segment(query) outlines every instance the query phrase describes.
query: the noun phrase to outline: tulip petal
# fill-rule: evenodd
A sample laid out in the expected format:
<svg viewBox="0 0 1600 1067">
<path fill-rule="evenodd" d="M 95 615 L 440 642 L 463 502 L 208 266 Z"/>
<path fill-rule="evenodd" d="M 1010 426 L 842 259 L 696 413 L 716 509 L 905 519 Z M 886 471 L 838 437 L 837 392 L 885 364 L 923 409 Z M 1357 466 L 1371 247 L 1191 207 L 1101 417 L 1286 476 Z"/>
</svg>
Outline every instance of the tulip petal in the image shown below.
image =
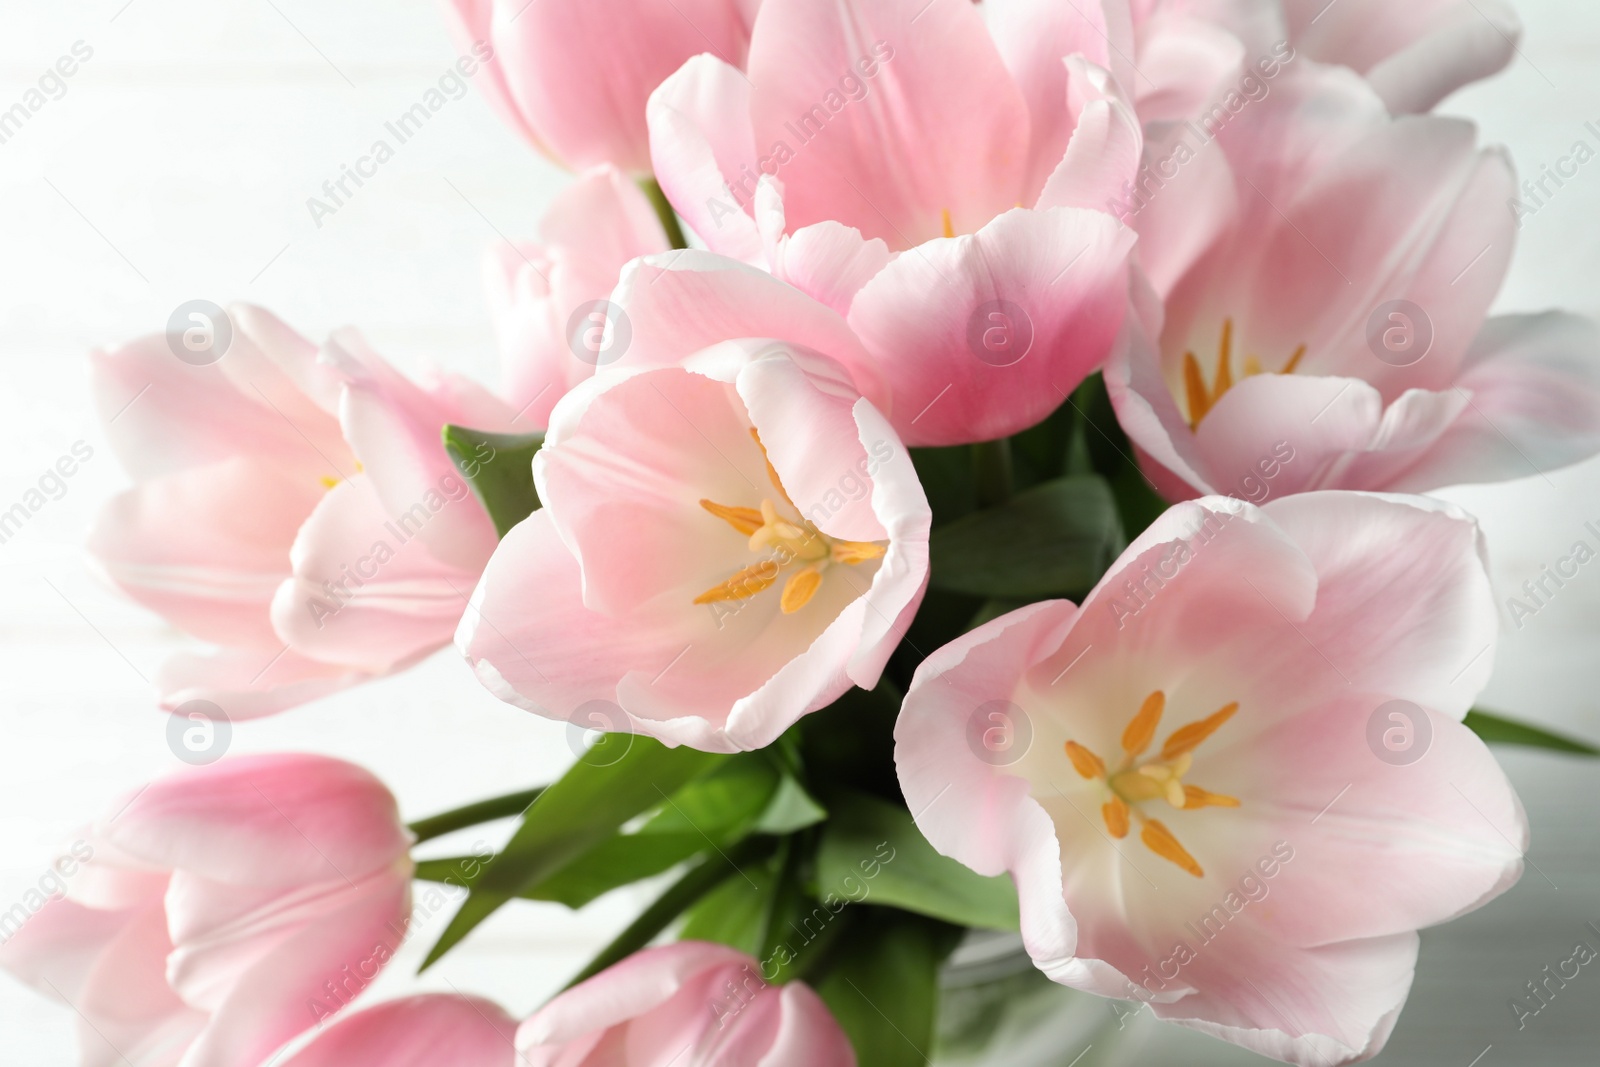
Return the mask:
<svg viewBox="0 0 1600 1067">
<path fill-rule="evenodd" d="M 1132 27 L 1125 4 L 1117 2 L 1054 3 L 1049 0 L 991 0 L 986 6 L 989 29 L 1001 56 L 1028 104 L 1031 125 L 1030 158 L 1022 203 L 1033 204 L 1048 175 L 1060 164 L 1073 128 L 1078 122 L 1077 112 L 1068 108 L 1068 75 L 1062 59 L 1077 54 L 1095 66 L 1109 70 L 1123 87 L 1134 85 Z"/>
<path fill-rule="evenodd" d="M 657 178 L 669 201 L 710 250 L 752 263 L 761 258 L 761 238 L 754 220 L 755 183 L 759 174 L 755 135 L 750 116 L 751 84 L 742 72 L 711 55 L 696 55 L 652 93 L 649 104 L 652 161 Z"/>
<path fill-rule="evenodd" d="M 944 445 L 995 439 L 1031 427 L 1063 403 L 1072 390 L 1107 357 L 1122 321 L 1128 283 L 1127 262 L 1133 235 L 1107 214 L 1059 207 L 1045 212 L 1010 210 L 971 236 L 934 241 L 900 256 L 861 290 L 852 306 L 849 320 L 881 365 L 895 402 L 890 416 L 899 434 L 912 446 Z"/>
<path fill-rule="evenodd" d="M 301 524 L 327 493 L 325 485 L 272 462 L 269 457 L 249 458 L 243 456 L 149 480 L 115 497 L 100 513 L 87 544 L 105 574 L 126 594 L 196 636 L 222 644 L 267 646 L 276 643 L 264 610 L 289 568 L 287 552 Z"/>
<path fill-rule="evenodd" d="M 1399 8 L 1374 0 L 1355 0 L 1330 8 L 1321 0 L 1288 0 L 1284 5 L 1296 46 L 1317 62 L 1344 64 L 1364 74 L 1394 113 L 1427 112 L 1458 88 L 1498 72 L 1513 59 L 1522 28 L 1514 9 L 1499 0 L 1423 0 Z"/>
<path fill-rule="evenodd" d="M 434 557 L 424 537 L 427 531 L 454 524 L 476 535 L 487 516 L 460 478 L 452 478 L 450 495 L 438 489 L 418 498 L 409 511 L 391 516 L 378 499 L 370 475 L 362 474 L 330 491 L 302 528 L 290 554 L 295 574 L 278 588 L 270 610 L 276 634 L 296 652 L 330 664 L 340 664 L 377 674 L 407 665 L 449 644 L 490 548 L 485 546 L 476 566 L 453 566 Z"/>
<path fill-rule="evenodd" d="M 556 157 L 575 170 L 610 162 L 626 171 L 642 173 L 651 169 L 645 107 L 652 92 L 690 57 L 707 52 L 734 68 L 743 65 L 749 28 L 739 4 L 731 0 L 675 0 L 673 4 L 641 6 L 628 0 L 541 0 L 536 4 L 497 2 L 493 22 L 494 41 L 511 96 L 529 126 Z"/>
<path fill-rule="evenodd" d="M 972 233 L 997 214 L 1021 202 L 1028 158 L 1028 110 L 974 6 L 966 0 L 897 0 L 877 4 L 853 0 L 821 5 L 811 0 L 763 0 L 750 46 L 751 109 L 757 146 L 786 144 L 792 156 L 780 166 L 789 224 L 797 228 L 833 219 L 903 250 L 942 235 L 947 216 L 956 233 Z"/>
<path fill-rule="evenodd" d="M 306 755 L 240 756 L 155 782 L 136 794 L 119 814 L 98 829 L 115 847 L 148 864 L 184 869 L 225 884 L 283 887 L 329 880 L 354 879 L 387 866 L 409 850 L 410 836 L 400 823 L 392 795 L 370 772 L 336 759 Z"/>
<path fill-rule="evenodd" d="M 426 994 L 385 1002 L 341 1019 L 285 1063 L 283 1067 L 515 1067 L 517 1059 L 513 1042 L 517 1023 L 499 1006 L 483 998 L 443 994 Z"/>
<path fill-rule="evenodd" d="M 1600 337 L 1593 322 L 1567 313 L 1546 313 L 1491 318 L 1468 353 L 1456 389 L 1465 409 L 1423 459 L 1388 483 L 1393 490 L 1420 492 L 1458 483 L 1506 480 L 1560 468 L 1600 452 L 1600 358 Z"/>
</svg>

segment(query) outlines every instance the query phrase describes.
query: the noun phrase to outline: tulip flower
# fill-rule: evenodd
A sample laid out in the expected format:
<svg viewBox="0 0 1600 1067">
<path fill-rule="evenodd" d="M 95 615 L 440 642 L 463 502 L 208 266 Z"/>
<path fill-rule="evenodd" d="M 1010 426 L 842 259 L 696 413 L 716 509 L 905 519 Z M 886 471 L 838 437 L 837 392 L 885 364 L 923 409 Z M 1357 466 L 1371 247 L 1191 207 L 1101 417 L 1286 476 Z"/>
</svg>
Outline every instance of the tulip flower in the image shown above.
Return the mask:
<svg viewBox="0 0 1600 1067">
<path fill-rule="evenodd" d="M 631 267 L 615 298 L 632 336 L 626 357 L 558 402 L 533 470 L 542 508 L 509 532 L 488 564 L 456 641 L 496 696 L 548 717 L 587 724 L 600 701 L 610 727 L 717 752 L 767 746 L 802 715 L 828 705 L 852 685 L 873 686 L 919 603 L 927 581 L 930 511 L 906 448 L 862 391 L 872 363 L 838 314 L 763 273 L 704 253 L 681 252 Z"/>
<path fill-rule="evenodd" d="M 608 163 L 635 174 L 650 170 L 644 107 L 651 92 L 689 57 L 707 52 L 736 67 L 743 66 L 757 0 L 673 0 L 669 4 L 611 0 L 446 0 L 447 20 L 459 48 L 485 61 L 476 80 L 501 119 L 551 159 L 575 170 Z"/>
<path fill-rule="evenodd" d="M 765 0 L 754 23 L 748 76 L 712 55 L 697 56 L 663 84 L 650 101 L 651 152 L 658 181 L 676 209 L 712 250 L 764 267 L 844 314 L 881 367 L 893 395 L 888 413 L 898 433 L 912 446 L 984 441 L 1020 431 L 1047 416 L 1106 356 L 1121 324 L 1131 235 L 1101 208 L 1138 167 L 1140 132 L 1113 70 L 1126 65 L 1113 39 L 1128 33 L 1097 6 L 1006 0 L 991 3 L 994 34 L 969 0 L 851 0 L 833 5 L 804 0 Z"/>
<path fill-rule="evenodd" d="M 0 967 L 76 1009 L 87 1063 L 220 1067 L 264 1061 L 282 1044 L 334 1014 L 369 984 L 403 939 L 410 910 L 411 836 L 400 821 L 393 797 L 370 773 L 342 761 L 303 755 L 245 756 L 156 781 L 114 807 L 85 839 L 87 860 L 68 882 L 67 896 L 52 899 L 0 948 Z"/>
<path fill-rule="evenodd" d="M 1194 118 L 1197 104 L 1211 105 L 1230 89 L 1250 97 L 1263 83 L 1258 63 L 1275 59 L 1343 66 L 1363 76 L 1391 113 L 1427 113 L 1455 90 L 1502 70 L 1515 54 L 1522 27 L 1513 9 L 1501 0 L 1425 0 L 1400 6 L 1375 0 L 1282 0 L 1282 4 L 1235 0 L 1197 4 L 1190 0 L 1134 0 L 1131 8 L 1137 52 L 1138 113 L 1145 120 Z"/>
<path fill-rule="evenodd" d="M 1362 74 L 1394 114 L 1428 111 L 1455 90 L 1504 69 L 1516 53 L 1522 26 L 1513 8 L 1502 0 L 1424 0 L 1399 6 L 1375 0 L 1344 0 L 1330 7 L 1325 0 L 1283 0 L 1289 38 L 1310 60 L 1347 66 Z"/>
<path fill-rule="evenodd" d="M 1514 175 L 1503 151 L 1477 149 L 1470 123 L 1431 115 L 1392 118 L 1367 84 L 1347 70 L 1302 64 L 1283 72 L 1268 95 L 1236 114 L 1198 154 L 1180 152 L 1193 129 L 1148 146 L 1171 179 L 1151 182 L 1136 213 L 1141 263 L 1164 307 L 1142 296 L 1123 347 L 1105 375 L 1121 423 L 1147 460 L 1146 473 L 1171 498 L 1222 492 L 1253 501 L 1316 488 L 1420 492 L 1458 483 L 1513 479 L 1564 466 L 1600 451 L 1600 341 L 1593 323 L 1561 312 L 1486 317 L 1506 272 L 1515 238 Z M 1200 241 L 1183 219 L 1211 219 Z"/>
<path fill-rule="evenodd" d="M 427 994 L 386 1002 L 341 1018 L 285 1063 L 282 1067 L 519 1067 L 514 1042 L 517 1024 L 497 1005 L 481 998 L 458 995 Z"/>
<path fill-rule="evenodd" d="M 657 1064 L 758 1065 L 762 1067 L 854 1067 L 857 1061 L 850 1043 L 820 998 L 802 982 L 772 988 L 761 979 L 758 961 L 731 948 L 692 940 L 642 951 L 555 998 L 523 1023 L 516 1036 L 520 1063 L 532 1067 L 652 1067 Z"/>
<path fill-rule="evenodd" d="M 554 404 L 573 386 L 609 362 L 607 349 L 585 343 L 587 331 L 598 330 L 601 344 L 608 324 L 606 303 L 625 264 L 638 257 L 667 251 L 670 246 L 652 206 L 637 186 L 611 166 L 593 168 L 557 194 L 540 222 L 540 241 L 492 247 L 486 264 L 491 306 L 507 376 L 501 393 L 518 413 L 518 426 L 544 428 Z"/>
<path fill-rule="evenodd" d="M 1411 986 L 1420 928 L 1465 914 L 1506 890 L 1520 876 L 1528 826 L 1514 791 L 1483 743 L 1461 721 L 1490 674 L 1498 623 L 1476 525 L 1459 510 L 1425 499 L 1319 491 L 1256 506 L 1217 496 L 1173 507 L 1140 536 L 1082 603 L 1037 603 L 983 625 L 930 656 L 918 670 L 896 728 L 896 760 L 907 803 L 933 846 L 983 875 L 1011 874 L 1019 893 L 1023 938 L 1036 967 L 1073 988 L 1147 1003 L 1156 1015 L 1292 1063 L 1323 1066 L 1368 1058 L 1382 1048 Z M 983 744 L 996 722 L 1010 730 L 1007 747 Z"/>
<path fill-rule="evenodd" d="M 491 430 L 512 428 L 506 405 L 464 380 L 445 377 L 423 389 L 401 377 L 351 332 L 340 333 L 321 351 L 263 310 L 240 306 L 229 313 L 236 334 L 220 360 L 199 366 L 177 359 L 163 336 L 147 338 L 93 357 L 93 379 L 109 437 L 136 484 L 105 507 L 88 547 L 112 583 L 175 626 L 220 647 L 210 654 L 178 653 L 163 666 L 157 682 L 164 707 L 205 699 L 234 719 L 266 715 L 407 665 L 448 643 L 472 586 L 496 543 L 495 529 L 442 448 L 440 429 L 449 421 Z"/>
</svg>

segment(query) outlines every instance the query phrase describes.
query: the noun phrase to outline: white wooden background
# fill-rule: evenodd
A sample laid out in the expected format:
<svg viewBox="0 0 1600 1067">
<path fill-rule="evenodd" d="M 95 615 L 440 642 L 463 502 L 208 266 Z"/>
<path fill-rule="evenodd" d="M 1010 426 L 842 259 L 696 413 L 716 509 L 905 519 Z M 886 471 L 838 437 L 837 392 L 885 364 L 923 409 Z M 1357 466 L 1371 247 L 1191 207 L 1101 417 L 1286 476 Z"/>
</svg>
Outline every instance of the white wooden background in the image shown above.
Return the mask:
<svg viewBox="0 0 1600 1067">
<path fill-rule="evenodd" d="M 87 405 L 84 352 L 92 346 L 160 329 L 175 306 L 193 298 L 262 302 L 313 338 L 340 324 L 358 324 L 380 350 L 409 368 L 429 359 L 490 378 L 495 364 L 479 280 L 480 255 L 497 233 L 525 238 L 563 175 L 510 138 L 475 93 L 449 104 L 335 216 L 316 229 L 304 203 L 437 80 L 454 59 L 434 0 L 92 0 L 6 0 L 0 14 L 0 111 L 8 107 L 80 39 L 95 55 L 0 151 L 0 504 L 3 511 L 81 438 L 97 455 L 0 555 L 0 911 L 20 898 L 74 831 L 123 790 L 176 767 L 144 680 L 181 637 L 95 583 L 78 547 L 98 504 L 124 483 Z M 1425 937 L 1418 987 L 1382 1064 L 1592 1064 L 1600 1031 L 1600 973 L 1585 972 L 1520 1033 L 1507 1004 L 1542 967 L 1566 959 L 1588 920 L 1600 921 L 1600 767 L 1515 752 L 1504 757 L 1534 820 L 1533 869 L 1499 905 Z M 361 761 L 391 783 L 410 817 L 546 779 L 570 758 L 562 730 L 489 699 L 451 652 L 410 673 L 237 731 L 235 750 L 313 749 Z M 1562 156 L 1600 114 L 1600 9 L 1558 0 L 1520 0 L 1528 32 L 1513 70 L 1446 103 L 1444 110 L 1473 117 L 1531 173 Z M 606 899 L 580 915 L 534 905 L 506 909 L 419 984 L 489 993 L 515 1011 L 530 1010 L 631 914 L 630 900 Z M 1493 695 L 1499 706 L 1600 734 L 1600 568 L 1509 641 Z M 1594 161 L 1526 226 L 1504 309 L 1556 305 L 1600 314 L 1600 161 Z M 1483 508 L 1514 585 L 1563 552 L 1584 518 L 1600 517 L 1600 466 L 1465 499 Z M 52 1067 L 74 1063 L 71 1014 L 0 978 L 0 1063 Z M 1251 1060 L 1217 1043 L 1161 1027 L 1140 1063 L 1228 1064 Z M 372 992 L 380 996 L 414 986 L 404 965 L 392 968 Z M 443 920 L 435 916 L 409 948 L 414 961 Z"/>
</svg>

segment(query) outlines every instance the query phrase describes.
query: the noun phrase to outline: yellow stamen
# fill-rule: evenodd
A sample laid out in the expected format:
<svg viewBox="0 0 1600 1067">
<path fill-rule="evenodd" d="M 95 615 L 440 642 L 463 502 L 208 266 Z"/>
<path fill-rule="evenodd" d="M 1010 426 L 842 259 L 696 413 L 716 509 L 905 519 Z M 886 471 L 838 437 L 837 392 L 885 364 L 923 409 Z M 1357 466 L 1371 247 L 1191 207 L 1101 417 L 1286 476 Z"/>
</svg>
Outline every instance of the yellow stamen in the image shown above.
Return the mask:
<svg viewBox="0 0 1600 1067">
<path fill-rule="evenodd" d="M 792 576 L 786 584 L 781 597 L 781 608 L 784 614 L 793 614 L 808 604 L 820 587 L 822 580 L 822 573 L 814 567 L 809 567 Z"/>
<path fill-rule="evenodd" d="M 882 557 L 886 550 L 884 546 L 871 542 L 837 541 L 832 546 L 831 555 L 832 561 L 853 565 Z"/>
<path fill-rule="evenodd" d="M 1085 747 L 1073 741 L 1066 741 L 1065 746 L 1066 753 L 1074 767 L 1083 778 L 1090 779 L 1104 778 L 1106 774 L 1106 766 L 1101 758 Z"/>
<path fill-rule="evenodd" d="M 1234 341 L 1234 324 L 1230 317 L 1223 320 L 1218 348 L 1218 358 L 1213 384 L 1208 386 L 1200 361 L 1191 350 L 1185 352 L 1182 368 L 1183 396 L 1188 412 L 1188 420 L 1192 430 L 1196 430 L 1204 419 L 1236 382 L 1232 365 Z M 1255 376 L 1264 372 L 1260 359 L 1251 353 L 1243 357 L 1241 379 Z M 1306 353 L 1306 346 L 1301 344 L 1278 374 L 1292 374 Z"/>
<path fill-rule="evenodd" d="M 1120 840 L 1126 837 L 1129 830 L 1130 811 L 1127 804 L 1121 797 L 1114 795 L 1102 806 L 1102 814 L 1108 830 L 1112 837 Z"/>
<path fill-rule="evenodd" d="M 1107 831 L 1117 840 L 1127 836 L 1130 818 L 1137 818 L 1142 825 L 1141 840 L 1153 851 L 1198 878 L 1204 875 L 1201 867 L 1163 824 L 1145 815 L 1137 806 L 1160 798 L 1177 811 L 1213 807 L 1241 807 L 1239 799 L 1184 783 L 1183 779 L 1194 763 L 1193 751 L 1239 710 L 1235 701 L 1206 718 L 1181 727 L 1170 735 L 1157 756 L 1141 763 L 1137 761 L 1153 740 L 1165 710 L 1165 692 L 1157 689 L 1146 698 L 1121 737 L 1125 755 L 1121 768 L 1110 772 L 1103 760 L 1089 748 L 1072 740 L 1064 742 L 1065 753 L 1081 778 L 1104 783 L 1107 797 L 1101 808 Z"/>
<path fill-rule="evenodd" d="M 702 508 L 733 526 L 738 532 L 747 536 L 752 535 L 764 525 L 762 512 L 751 508 L 722 505 L 703 498 L 699 503 Z"/>
<path fill-rule="evenodd" d="M 1153 739 L 1164 709 L 1165 698 L 1163 691 L 1157 690 L 1148 696 L 1137 713 L 1124 732 L 1122 739 L 1123 749 L 1129 758 L 1136 757 L 1146 749 Z"/>
<path fill-rule="evenodd" d="M 1187 404 L 1191 428 L 1196 430 L 1209 408 L 1209 397 L 1199 364 L 1193 352 L 1185 352 L 1183 370 Z"/>
<path fill-rule="evenodd" d="M 775 585 L 782 571 L 792 565 L 799 569 L 785 582 L 780 603 L 784 614 L 798 612 L 815 597 L 822 582 L 826 568 L 836 563 L 853 566 L 884 557 L 887 546 L 877 542 L 837 541 L 821 533 L 811 522 L 786 515 L 772 499 L 763 499 L 759 509 L 722 504 L 703 498 L 699 503 L 703 509 L 748 537 L 748 548 L 753 552 L 770 553 L 770 557 L 752 564 L 693 600 L 696 605 L 747 599 Z M 756 429 L 750 428 L 751 438 L 762 454 L 771 483 L 790 511 L 799 512 L 782 485 Z"/>
<path fill-rule="evenodd" d="M 942 209 L 942 213 L 943 236 L 946 238 L 953 238 L 955 234 L 952 217 L 950 209 Z"/>
<path fill-rule="evenodd" d="M 1231 365 L 1232 334 L 1233 330 L 1232 320 L 1229 318 L 1224 321 L 1219 349 L 1220 355 L 1215 381 L 1215 386 L 1212 392 L 1213 398 L 1219 398 L 1231 388 L 1233 383 Z"/>
<path fill-rule="evenodd" d="M 1183 726 L 1170 735 L 1161 751 L 1161 758 L 1168 761 L 1193 750 L 1233 716 L 1239 706 L 1237 702 L 1232 702 L 1206 718 Z"/>
<path fill-rule="evenodd" d="M 1184 808 L 1193 809 L 1215 806 L 1236 808 L 1241 806 L 1241 802 L 1236 798 L 1229 796 L 1210 792 L 1200 787 L 1191 785 L 1184 785 L 1185 800 Z"/>
<path fill-rule="evenodd" d="M 694 603 L 700 605 L 718 602 L 743 600 L 753 596 L 772 586 L 778 577 L 780 567 L 774 560 L 764 560 L 746 567 L 724 582 L 713 587 L 694 599 Z"/>
<path fill-rule="evenodd" d="M 1157 820 L 1147 818 L 1144 822 L 1141 832 L 1141 841 L 1159 856 L 1175 864 L 1197 878 L 1202 877 L 1204 873 L 1199 863 L 1183 847 L 1163 824 Z"/>
<path fill-rule="evenodd" d="M 340 484 L 343 479 L 333 476 L 325 475 L 320 478 L 321 483 L 325 489 L 331 490 Z"/>
</svg>

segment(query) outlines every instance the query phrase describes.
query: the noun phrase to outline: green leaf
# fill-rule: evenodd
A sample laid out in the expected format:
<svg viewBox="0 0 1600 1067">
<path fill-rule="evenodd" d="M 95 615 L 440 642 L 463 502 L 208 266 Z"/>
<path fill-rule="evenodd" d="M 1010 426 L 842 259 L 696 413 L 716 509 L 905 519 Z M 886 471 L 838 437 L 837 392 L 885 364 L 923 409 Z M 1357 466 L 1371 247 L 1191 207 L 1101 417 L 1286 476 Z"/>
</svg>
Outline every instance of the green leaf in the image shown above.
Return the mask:
<svg viewBox="0 0 1600 1067">
<path fill-rule="evenodd" d="M 754 957 L 759 953 L 771 921 L 772 910 L 776 901 L 782 863 L 778 856 L 759 864 L 748 864 L 741 868 L 742 877 L 730 877 L 704 897 L 687 913 L 686 920 L 678 932 L 679 939 L 709 941 L 728 945 Z"/>
<path fill-rule="evenodd" d="M 1078 418 L 1070 468 L 1076 471 L 1084 469 L 1085 464 L 1106 477 L 1115 495 L 1125 537 L 1131 541 L 1165 511 L 1168 505 L 1140 470 L 1132 446 L 1117 419 L 1101 374 L 1097 373 L 1087 378 L 1074 392 L 1066 404 Z"/>
<path fill-rule="evenodd" d="M 960 938 L 959 928 L 891 909 L 865 908 L 853 920 L 849 936 L 838 943 L 825 972 L 811 982 L 853 1043 L 859 1063 L 873 1067 L 925 1067 L 932 1055 L 938 1002 L 938 968 Z"/>
<path fill-rule="evenodd" d="M 939 448 L 916 448 L 909 450 L 913 463 L 933 513 L 935 527 L 953 521 L 977 508 L 977 491 L 975 471 L 970 446 L 952 446 Z"/>
<path fill-rule="evenodd" d="M 543 444 L 544 434 L 514 435 L 493 434 L 454 425 L 446 425 L 442 432 L 444 445 L 452 461 L 469 484 L 494 523 L 499 536 L 503 538 L 508 531 L 540 506 L 532 475 L 532 458 Z"/>
<path fill-rule="evenodd" d="M 840 793 L 833 801 L 834 817 L 825 825 L 816 857 L 817 895 L 825 901 L 831 896 L 899 908 L 964 926 L 1017 931 L 1020 922 L 1015 887 L 1007 876 L 983 877 L 954 860 L 939 854 L 917 828 L 908 809 L 854 791 Z"/>
<path fill-rule="evenodd" d="M 988 598 L 1035 598 L 1086 592 L 1102 575 L 1124 546 L 1115 502 L 1104 478 L 1089 475 L 1064 477 L 1033 487 L 999 506 L 976 512 L 934 531 L 930 540 L 932 588 Z"/>
<path fill-rule="evenodd" d="M 828 812 L 791 775 L 785 774 L 780 777 L 778 787 L 754 828 L 755 832 L 776 835 L 790 834 L 822 822 L 827 818 Z"/>
<path fill-rule="evenodd" d="M 590 750 L 525 812 L 520 826 L 503 851 L 487 864 L 471 892 L 423 963 L 425 970 L 504 903 L 543 880 L 617 832 L 630 819 L 657 806 L 689 782 L 711 771 L 729 757 L 684 747 L 673 749 L 644 736 L 627 736 L 628 745 L 619 758 L 614 745 L 603 745 Z"/>
<path fill-rule="evenodd" d="M 1516 745 L 1540 748 L 1570 754 L 1588 756 L 1600 756 L 1600 749 L 1586 742 L 1568 737 L 1525 723 L 1480 710 L 1474 709 L 1468 713 L 1464 721 L 1466 726 L 1487 743 Z"/>
<path fill-rule="evenodd" d="M 639 180 L 639 185 L 654 209 L 661 224 L 669 245 L 673 249 L 686 249 L 688 244 L 675 211 L 658 182 L 653 176 Z"/>
<path fill-rule="evenodd" d="M 567 989 L 589 978 L 645 947 L 687 909 L 726 879 L 739 877 L 743 866 L 759 861 L 774 847 L 769 838 L 747 842 L 732 854 L 708 856 L 689 870 L 671 886 L 568 983 Z"/>
<path fill-rule="evenodd" d="M 524 897 L 558 902 L 576 910 L 608 891 L 665 872 L 700 853 L 729 848 L 752 832 L 777 795 L 783 777 L 760 752 L 731 756 L 720 767 L 689 783 L 661 803 L 655 814 L 633 832 L 614 834 L 545 879 L 521 892 Z"/>
<path fill-rule="evenodd" d="M 454 831 L 523 813 L 543 791 L 543 786 L 505 796 L 488 799 L 411 823 L 409 828 L 415 836 L 418 844 Z"/>
</svg>

